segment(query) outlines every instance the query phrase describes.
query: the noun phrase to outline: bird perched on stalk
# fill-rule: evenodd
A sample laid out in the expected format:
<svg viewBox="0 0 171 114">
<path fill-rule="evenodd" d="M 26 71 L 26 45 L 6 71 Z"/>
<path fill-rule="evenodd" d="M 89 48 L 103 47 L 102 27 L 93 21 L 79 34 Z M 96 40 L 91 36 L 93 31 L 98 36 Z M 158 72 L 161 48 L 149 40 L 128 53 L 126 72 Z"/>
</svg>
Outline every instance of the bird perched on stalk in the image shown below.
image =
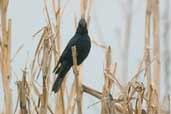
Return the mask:
<svg viewBox="0 0 171 114">
<path fill-rule="evenodd" d="M 81 18 L 79 22 L 78 27 L 77 27 L 75 35 L 74 35 L 67 45 L 59 59 L 59 60 L 53 71 L 55 74 L 59 74 L 58 75 L 53 85 L 52 90 L 52 91 L 56 93 L 60 88 L 63 81 L 67 72 L 69 71 L 73 64 L 72 53 L 71 47 L 76 46 L 77 54 L 77 64 L 79 65 L 85 60 L 89 53 L 91 47 L 91 43 L 90 38 L 88 34 L 87 24 L 84 18 Z"/>
</svg>

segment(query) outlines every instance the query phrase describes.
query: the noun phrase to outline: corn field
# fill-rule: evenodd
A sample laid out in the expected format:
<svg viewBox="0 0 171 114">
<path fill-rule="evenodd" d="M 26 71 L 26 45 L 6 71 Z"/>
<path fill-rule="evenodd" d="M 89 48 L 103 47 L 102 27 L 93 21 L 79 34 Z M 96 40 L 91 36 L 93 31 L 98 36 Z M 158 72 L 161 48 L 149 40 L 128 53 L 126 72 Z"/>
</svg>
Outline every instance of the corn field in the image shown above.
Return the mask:
<svg viewBox="0 0 171 114">
<path fill-rule="evenodd" d="M 132 5 L 139 4 L 138 7 L 141 7 L 141 1 L 137 3 L 136 0 L 126 0 L 117 1 L 118 5 L 123 11 L 122 18 L 125 18 L 123 30 L 112 31 L 119 36 L 123 41 L 122 43 L 118 43 L 120 50 L 115 51 L 113 44 L 103 43 L 109 39 L 100 32 L 91 32 L 90 36 L 93 47 L 100 49 L 104 56 L 102 60 L 103 68 L 98 67 L 95 65 L 100 55 L 96 55 L 96 58 L 91 58 L 94 63 L 77 66 L 76 51 L 75 47 L 72 48 L 73 65 L 71 71 L 74 74 L 68 73 L 62 86 L 57 94 L 51 93 L 51 87 L 56 77 L 52 72 L 52 71 L 58 60 L 63 49 L 63 43 L 62 31 L 66 31 L 62 29 L 63 15 L 69 4 L 74 1 L 70 0 L 66 0 L 66 4 L 62 5 L 62 0 L 42 0 L 44 18 L 46 21 L 44 25 L 32 34 L 34 39 L 38 39 L 36 47 L 29 55 L 33 58 L 27 61 L 21 69 L 22 75 L 18 76 L 13 69 L 18 66 L 12 64 L 22 51 L 23 45 L 21 45 L 13 55 L 11 51 L 14 39 L 12 33 L 15 33 L 13 18 L 8 15 L 9 11 L 8 7 L 12 0 L 0 0 L 0 80 L 0 84 L 2 84 L 2 88 L 0 88 L 0 96 L 3 97 L 0 106 L 1 107 L 0 114 L 85 114 L 85 110 L 91 110 L 98 105 L 99 112 L 102 114 L 171 114 L 170 97 L 171 56 L 170 43 L 171 43 L 170 36 L 170 7 L 169 0 L 145 0 L 144 21 L 144 25 L 141 29 L 143 35 L 141 41 L 133 41 L 144 45 L 144 47 L 141 56 L 133 73 L 128 73 L 131 66 L 129 59 L 130 51 L 132 45 L 131 40 L 131 30 L 132 30 L 136 15 L 136 13 Z M 74 15 L 72 24 L 76 29 L 79 18 L 83 16 L 87 20 L 89 32 L 94 29 L 100 29 L 100 27 L 92 27 L 92 23 L 97 21 L 94 15 L 94 19 L 91 12 L 95 9 L 97 0 L 79 0 L 79 16 Z M 85 75 L 88 70 L 95 67 L 99 68 L 101 82 L 96 81 L 100 89 L 95 88 L 90 84 L 84 83 L 91 81 L 93 76 L 95 73 L 91 72 L 90 75 Z M 86 98 L 90 100 L 95 98 L 97 102 L 91 104 L 85 105 L 85 94 L 90 96 Z M 119 57 L 121 62 L 114 59 L 114 56 L 119 56 L 115 53 L 120 53 Z M 96 37 L 101 37 L 105 37 L 101 43 Z M 161 2 L 166 4 L 161 12 Z M 161 86 L 162 78 L 164 81 L 164 86 Z M 16 96 L 15 94 L 13 87 L 17 89 Z M 96 54 L 96 50 L 89 52 Z M 106 13 L 113 15 L 112 11 Z M 104 21 L 111 17 L 105 17 Z M 90 68 L 86 70 L 85 65 Z M 139 37 L 138 33 L 135 37 Z M 10 85 L 14 82 L 14 86 Z M 130 76 L 128 76 L 129 74 L 134 74 Z"/>
</svg>

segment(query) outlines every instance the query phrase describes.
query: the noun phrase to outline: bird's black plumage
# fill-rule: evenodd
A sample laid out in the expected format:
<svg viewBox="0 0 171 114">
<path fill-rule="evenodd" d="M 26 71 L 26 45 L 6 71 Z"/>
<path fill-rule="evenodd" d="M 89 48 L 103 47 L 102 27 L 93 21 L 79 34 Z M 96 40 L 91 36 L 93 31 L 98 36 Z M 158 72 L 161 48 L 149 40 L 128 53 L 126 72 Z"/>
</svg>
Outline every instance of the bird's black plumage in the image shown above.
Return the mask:
<svg viewBox="0 0 171 114">
<path fill-rule="evenodd" d="M 77 64 L 80 65 L 88 55 L 91 47 L 91 43 L 89 35 L 88 36 L 87 24 L 84 18 L 81 18 L 80 20 L 75 34 L 69 42 L 63 52 L 56 66 L 53 71 L 56 74 L 58 74 L 57 79 L 56 79 L 52 88 L 52 91 L 56 92 L 54 93 L 58 92 L 59 88 L 61 87 L 62 81 L 63 81 L 66 74 L 69 71 L 73 64 L 72 56 L 72 52 L 71 50 L 72 46 L 76 46 L 77 52 Z"/>
</svg>

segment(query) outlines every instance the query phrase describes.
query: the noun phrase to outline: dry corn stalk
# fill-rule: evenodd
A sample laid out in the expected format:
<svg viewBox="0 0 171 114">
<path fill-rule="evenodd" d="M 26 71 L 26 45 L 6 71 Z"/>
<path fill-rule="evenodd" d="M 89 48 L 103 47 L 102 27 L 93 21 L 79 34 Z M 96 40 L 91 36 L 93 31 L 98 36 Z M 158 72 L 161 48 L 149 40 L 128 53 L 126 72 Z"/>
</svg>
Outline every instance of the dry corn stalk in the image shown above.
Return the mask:
<svg viewBox="0 0 171 114">
<path fill-rule="evenodd" d="M 50 71 L 51 56 L 51 52 L 49 51 L 50 49 L 50 39 L 45 37 L 49 36 L 48 35 L 48 29 L 49 28 L 45 29 L 45 31 L 47 35 L 45 35 L 44 40 L 43 51 L 42 66 L 41 65 L 42 69 L 40 70 L 42 70 L 43 86 L 43 94 L 41 96 L 41 106 L 40 113 L 43 114 L 47 114 L 48 104 L 48 82 L 49 76 L 48 78 Z"/>
<path fill-rule="evenodd" d="M 31 107 L 27 104 L 29 104 L 28 99 L 29 101 L 29 91 L 28 84 L 26 78 L 26 68 L 23 72 L 23 77 L 22 81 L 17 81 L 18 92 L 20 104 L 20 114 L 28 114 L 29 113 L 30 114 L 30 109 Z"/>
<path fill-rule="evenodd" d="M 150 22 L 152 10 L 152 2 L 151 0 L 147 0 L 146 11 L 146 23 L 145 27 L 146 25 L 145 30 L 145 47 L 144 51 L 145 49 L 144 53 L 145 65 L 145 69 L 147 80 L 147 92 L 148 94 L 150 90 L 151 76 L 151 71 L 150 60 L 151 62 L 150 57 L 151 59 L 150 54 Z"/>
<path fill-rule="evenodd" d="M 110 95 L 110 91 L 112 87 L 113 82 L 109 77 L 108 78 L 104 72 L 105 78 L 105 80 L 103 88 L 103 99 L 108 98 Z M 109 46 L 106 51 L 106 58 L 105 69 L 107 74 L 110 74 L 111 70 L 112 60 L 111 47 Z M 112 113 L 112 110 L 110 108 L 110 103 L 107 101 L 111 99 L 109 99 L 105 100 L 102 100 L 102 109 L 101 114 L 108 114 Z"/>
<path fill-rule="evenodd" d="M 88 0 L 80 0 L 80 16 L 85 18 L 86 11 L 87 7 Z"/>
<path fill-rule="evenodd" d="M 52 0 L 55 19 L 55 39 L 53 39 L 53 43 L 52 41 L 53 45 L 54 54 L 54 58 L 56 64 L 60 56 L 61 50 L 61 37 L 60 33 L 61 17 L 61 0 L 58 0 L 57 3 L 58 5 L 56 9 L 56 7 L 55 0 Z M 65 114 L 64 96 L 65 80 L 64 81 L 61 88 L 58 93 L 56 99 L 56 101 L 55 114 L 61 113 L 59 114 Z"/>
<path fill-rule="evenodd" d="M 11 76 L 11 68 L 10 64 L 11 54 L 11 20 L 10 18 L 7 23 L 7 17 L 8 2 L 10 1 L 6 0 L 1 0 L 0 3 L 0 11 L 2 31 L 2 35 L 0 40 L 1 44 L 0 49 L 0 57 L 2 77 L 3 86 L 4 94 L 4 114 L 11 114 L 12 112 L 12 98 L 10 86 L 9 87 Z M 8 27 L 7 25 L 8 23 Z"/>
<path fill-rule="evenodd" d="M 157 88 L 157 91 L 159 95 L 160 93 L 160 46 L 159 31 L 159 0 L 153 0 L 153 27 L 154 33 L 153 31 L 154 43 L 153 47 L 154 63 L 154 81 Z"/>
<path fill-rule="evenodd" d="M 152 6 L 153 10 L 153 31 L 154 29 L 153 35 L 154 39 L 153 48 L 154 64 L 153 69 L 154 67 L 153 71 L 154 69 L 154 80 L 156 88 L 157 96 L 155 100 L 157 101 L 156 104 L 157 102 L 156 107 L 157 105 L 157 113 L 159 114 L 161 113 L 160 108 L 160 45 L 159 30 L 159 0 L 153 0 L 153 8 Z"/>
<path fill-rule="evenodd" d="M 144 90 L 145 90 L 143 86 L 141 85 L 139 85 L 136 89 L 138 90 L 136 90 L 138 94 L 137 96 L 139 97 L 137 97 L 136 106 L 136 113 L 138 114 L 142 114 L 142 110 L 143 110 L 142 106 L 144 94 Z"/>
<path fill-rule="evenodd" d="M 76 90 L 76 86 L 75 88 L 76 84 L 74 79 L 70 92 L 70 95 L 68 97 L 68 102 L 67 107 L 66 114 L 68 114 L 75 111 L 72 110 L 75 110 L 71 107 L 74 107 L 75 103 Z"/>
<path fill-rule="evenodd" d="M 103 98 L 102 93 L 89 87 L 85 85 L 82 85 L 83 91 L 99 99 L 102 99 Z"/>
<path fill-rule="evenodd" d="M 79 71 L 77 65 L 77 56 L 76 47 L 74 47 L 76 46 L 72 47 L 72 51 L 73 63 L 73 71 L 75 76 L 76 88 L 76 96 L 77 106 L 77 110 L 78 112 L 76 113 L 81 114 L 82 114 L 82 88 L 79 75 Z"/>
</svg>

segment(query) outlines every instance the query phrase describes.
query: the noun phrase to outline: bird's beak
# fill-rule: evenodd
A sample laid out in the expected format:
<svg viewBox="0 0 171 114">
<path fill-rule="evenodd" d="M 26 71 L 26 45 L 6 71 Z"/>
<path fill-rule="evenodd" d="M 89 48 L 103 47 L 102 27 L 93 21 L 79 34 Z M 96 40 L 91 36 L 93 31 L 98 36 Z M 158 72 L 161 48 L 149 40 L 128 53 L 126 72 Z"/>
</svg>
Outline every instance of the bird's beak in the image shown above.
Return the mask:
<svg viewBox="0 0 171 114">
<path fill-rule="evenodd" d="M 86 23 L 85 19 L 83 18 L 81 18 L 80 23 L 81 26 L 85 28 L 87 26 Z"/>
</svg>

